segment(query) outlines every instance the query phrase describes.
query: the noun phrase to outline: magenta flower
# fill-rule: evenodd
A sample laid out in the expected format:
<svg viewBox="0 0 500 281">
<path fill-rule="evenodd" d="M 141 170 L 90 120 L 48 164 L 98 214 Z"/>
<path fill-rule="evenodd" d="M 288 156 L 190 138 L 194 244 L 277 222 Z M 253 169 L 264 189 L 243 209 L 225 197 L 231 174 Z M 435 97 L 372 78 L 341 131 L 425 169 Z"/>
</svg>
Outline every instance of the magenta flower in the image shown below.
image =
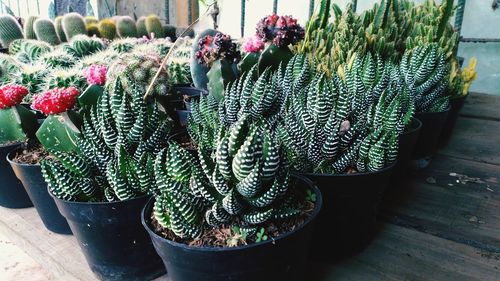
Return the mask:
<svg viewBox="0 0 500 281">
<path fill-rule="evenodd" d="M 260 38 L 264 42 L 271 42 L 278 47 L 282 47 L 290 45 L 294 45 L 303 39 L 305 35 L 304 29 L 298 24 L 296 19 L 295 19 L 290 16 L 277 16 L 275 13 L 262 19 L 258 22 L 256 36 Z"/>
<path fill-rule="evenodd" d="M 86 78 L 88 83 L 92 85 L 104 85 L 106 81 L 107 67 L 103 65 L 91 65 L 91 66 L 86 69 L 85 68 L 84 75 Z"/>
<path fill-rule="evenodd" d="M 256 53 L 262 51 L 264 48 L 265 44 L 259 37 L 255 36 L 254 37 L 248 38 L 248 40 L 243 44 L 242 48 L 244 52 L 249 53 Z"/>
</svg>

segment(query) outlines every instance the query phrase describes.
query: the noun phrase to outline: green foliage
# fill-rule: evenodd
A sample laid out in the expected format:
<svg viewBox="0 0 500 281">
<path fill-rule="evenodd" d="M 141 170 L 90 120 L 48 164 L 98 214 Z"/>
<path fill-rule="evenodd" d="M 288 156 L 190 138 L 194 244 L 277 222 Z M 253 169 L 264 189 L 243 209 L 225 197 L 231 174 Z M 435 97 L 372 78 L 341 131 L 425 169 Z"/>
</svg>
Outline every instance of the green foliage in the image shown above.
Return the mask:
<svg viewBox="0 0 500 281">
<path fill-rule="evenodd" d="M 43 41 L 35 40 L 24 39 L 17 41 L 17 40 L 12 43 L 15 44 L 16 51 L 15 49 L 15 55 L 16 59 L 23 63 L 30 64 L 35 64 L 41 56 L 50 52 L 53 50 L 53 47 L 49 44 Z"/>
<path fill-rule="evenodd" d="M 154 103 L 146 103 L 142 98 L 142 92 L 139 87 L 132 84 L 128 91 L 123 88 L 121 83 L 118 79 L 106 86 L 106 91 L 101 97 L 99 103 L 84 120 L 81 136 L 77 139 L 78 149 L 70 152 L 54 153 L 59 161 L 46 161 L 42 163 L 42 171 L 52 193 L 60 199 L 74 201 L 94 201 L 98 202 L 126 200 L 156 191 L 153 172 L 153 165 L 155 156 L 165 144 L 164 141 L 170 129 L 170 125 Z"/>
<path fill-rule="evenodd" d="M 69 43 L 63 46 L 63 49 L 69 54 L 76 58 L 80 58 L 99 52 L 105 48 L 104 44 L 101 39 L 93 37 L 89 37 L 85 35 L 78 35 L 73 38 Z"/>
<path fill-rule="evenodd" d="M 21 27 L 17 21 L 13 16 L 9 15 L 1 15 L 0 18 L 0 41 L 1 45 L 5 48 L 9 48 L 10 43 L 15 40 L 24 38 L 23 32 Z"/>
<path fill-rule="evenodd" d="M 68 41 L 64 32 L 62 22 L 63 17 L 61 16 L 59 16 L 55 18 L 54 23 L 56 30 L 56 32 L 61 42 L 66 42 Z"/>
<path fill-rule="evenodd" d="M 163 38 L 165 37 L 165 33 L 162 26 L 161 22 L 158 16 L 154 15 L 150 15 L 148 16 L 147 16 L 144 23 L 147 31 L 148 35 L 153 34 L 154 34 L 154 38 Z"/>
<path fill-rule="evenodd" d="M 39 40 L 44 41 L 52 45 L 56 45 L 60 44 L 60 41 L 58 36 L 57 35 L 54 25 L 51 20 L 45 19 L 39 19 L 35 21 L 34 26 L 34 31 L 38 39 Z"/>
<path fill-rule="evenodd" d="M 149 35 L 145 24 L 146 18 L 147 17 L 141 17 L 137 20 L 136 24 L 137 32 L 138 37 L 144 37 L 144 36 L 148 37 Z"/>
<path fill-rule="evenodd" d="M 36 16 L 29 16 L 26 20 L 24 24 L 24 34 L 26 39 L 31 39 L 36 40 L 37 38 L 37 36 L 34 29 L 34 22 L 40 17 Z"/>
<path fill-rule="evenodd" d="M 122 38 L 131 37 L 137 37 L 137 30 L 135 21 L 129 16 L 123 16 L 119 18 L 118 18 L 116 22 L 116 26 L 118 34 L 118 36 Z"/>
<path fill-rule="evenodd" d="M 116 36 L 116 26 L 114 21 L 110 19 L 104 19 L 99 22 L 98 27 L 99 33 L 102 38 L 105 38 L 109 40 L 113 40 Z"/>
<path fill-rule="evenodd" d="M 85 22 L 82 16 L 77 13 L 67 13 L 69 14 L 64 15 L 62 19 L 62 28 L 64 32 L 65 37 L 67 41 L 71 41 L 75 36 L 87 34 L 86 25 L 85 27 Z M 61 39 L 62 42 L 66 41 Z"/>
<path fill-rule="evenodd" d="M 38 125 L 35 114 L 22 106 L 16 106 L 4 109 L 0 109 L 0 144 L 4 144 L 9 142 L 24 141 L 33 136 L 34 132 Z"/>
<path fill-rule="evenodd" d="M 60 114 L 50 115 L 45 119 L 36 133 L 37 138 L 47 151 L 54 152 L 73 152 L 78 150 L 77 140 L 79 135 L 81 134 L 78 124 L 79 124 L 79 117 L 73 112 L 69 111 Z"/>
</svg>

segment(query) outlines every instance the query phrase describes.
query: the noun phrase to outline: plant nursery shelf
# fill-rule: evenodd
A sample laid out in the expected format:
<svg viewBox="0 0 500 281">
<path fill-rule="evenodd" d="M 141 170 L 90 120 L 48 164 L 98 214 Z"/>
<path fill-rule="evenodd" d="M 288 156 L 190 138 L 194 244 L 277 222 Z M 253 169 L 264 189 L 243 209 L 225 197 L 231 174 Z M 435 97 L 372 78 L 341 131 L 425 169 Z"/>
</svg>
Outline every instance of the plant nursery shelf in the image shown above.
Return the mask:
<svg viewBox="0 0 500 281">
<path fill-rule="evenodd" d="M 466 101 L 452 138 L 447 146 L 440 151 L 428 168 L 410 175 L 405 186 L 398 186 L 387 195 L 382 205 L 378 233 L 370 245 L 361 253 L 344 261 L 323 263 L 313 262 L 307 266 L 310 280 L 500 280 L 500 149 L 500 139 L 497 134 L 500 130 L 500 97 L 472 93 Z M 0 230 L 50 272 L 58 280 L 96 280 L 86 263 L 74 237 L 55 234 L 46 230 L 33 208 L 13 210 L 0 207 Z M 169 280 L 167 275 L 156 280 Z"/>
</svg>

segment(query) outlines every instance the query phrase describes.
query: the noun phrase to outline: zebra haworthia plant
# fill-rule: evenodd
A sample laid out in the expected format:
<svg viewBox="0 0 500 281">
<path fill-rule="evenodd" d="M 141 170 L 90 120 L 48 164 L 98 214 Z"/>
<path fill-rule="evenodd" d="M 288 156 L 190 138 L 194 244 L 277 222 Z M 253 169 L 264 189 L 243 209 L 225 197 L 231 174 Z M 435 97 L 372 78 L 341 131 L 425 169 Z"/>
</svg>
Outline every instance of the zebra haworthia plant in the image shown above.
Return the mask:
<svg viewBox="0 0 500 281">
<path fill-rule="evenodd" d="M 258 226 L 272 220 L 286 219 L 299 214 L 300 205 L 291 186 L 290 176 L 278 142 L 262 120 L 255 123 L 244 117 L 227 130 L 220 129 L 215 149 L 198 147 L 198 161 L 190 154 L 175 144 L 159 153 L 155 163 L 156 180 L 159 188 L 154 207 L 154 216 L 163 227 L 173 231 L 175 235 L 185 239 L 196 238 L 202 235 L 205 226 L 236 225 L 253 234 Z"/>
<path fill-rule="evenodd" d="M 148 103 L 143 100 L 140 86 L 129 80 L 129 91 L 124 91 L 119 77 L 111 84 L 106 86 L 107 92 L 102 94 L 98 106 L 93 108 L 90 114 L 84 118 L 81 135 L 76 139 L 78 149 L 63 152 L 51 151 L 59 161 L 46 161 L 42 163 L 42 172 L 53 194 L 61 199 L 75 201 L 114 201 L 130 199 L 150 192 L 154 187 L 153 164 L 155 156 L 160 150 L 164 144 L 164 140 L 170 129 L 170 125 L 165 119 L 155 103 Z"/>
</svg>

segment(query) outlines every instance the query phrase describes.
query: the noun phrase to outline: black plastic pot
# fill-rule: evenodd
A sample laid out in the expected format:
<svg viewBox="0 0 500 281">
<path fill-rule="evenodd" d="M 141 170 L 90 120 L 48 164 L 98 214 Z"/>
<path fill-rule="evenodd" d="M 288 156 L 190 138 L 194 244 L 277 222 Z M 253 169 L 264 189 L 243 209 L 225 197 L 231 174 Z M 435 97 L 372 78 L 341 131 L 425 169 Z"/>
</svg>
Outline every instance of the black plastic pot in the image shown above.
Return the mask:
<svg viewBox="0 0 500 281">
<path fill-rule="evenodd" d="M 161 260 L 154 250 L 151 240 L 141 224 L 140 214 L 142 209 L 150 197 L 146 196 L 124 201 L 95 203 L 89 202 L 72 202 L 62 200 L 52 195 L 63 216 L 67 219 L 71 229 L 79 244 L 92 271 L 102 280 L 151 280 L 165 273 L 164 267 Z"/>
<path fill-rule="evenodd" d="M 254 244 L 231 248 L 195 247 L 171 241 L 164 238 L 155 233 L 151 226 L 150 217 L 152 209 L 153 199 L 146 205 L 142 214 L 142 223 L 150 235 L 156 249 L 164 261 L 169 277 L 172 281 L 220 281 L 224 280 L 251 281 L 306 280 L 303 275 L 306 268 L 307 256 L 309 245 L 309 241 L 315 219 L 322 205 L 322 197 L 319 191 L 308 179 L 298 178 L 298 186 L 312 189 L 316 194 L 316 205 L 312 214 L 303 224 L 292 231 L 274 239 Z"/>
<path fill-rule="evenodd" d="M 462 108 L 468 95 L 457 98 L 450 98 L 450 109 L 443 128 L 439 142 L 439 147 L 443 147 L 447 145 L 451 137 L 459 115 L 460 111 Z"/>
<path fill-rule="evenodd" d="M 309 173 L 303 174 L 316 184 L 323 196 L 323 207 L 317 219 L 311 242 L 311 258 L 321 260 L 332 259 L 337 260 L 347 257 L 360 251 L 372 240 L 376 232 L 376 219 L 379 205 L 382 199 L 384 191 L 388 184 L 395 164 L 376 172 L 332 175 L 328 174 L 317 174 Z"/>
<path fill-rule="evenodd" d="M 10 208 L 23 208 L 32 207 L 33 205 L 21 182 L 19 181 L 7 160 L 8 153 L 21 145 L 21 143 L 13 143 L 15 144 L 0 145 L 0 206 Z"/>
<path fill-rule="evenodd" d="M 438 146 L 438 143 L 444 126 L 449 112 L 449 107 L 447 110 L 440 112 L 424 112 L 416 113 L 415 117 L 422 122 L 422 126 L 418 140 L 415 149 L 413 156 L 414 164 L 415 168 L 423 168 L 427 167 Z"/>
<path fill-rule="evenodd" d="M 415 147 L 419 137 L 422 124 L 417 118 L 413 118 L 410 124 L 410 128 L 400 135 L 399 140 L 398 160 L 393 172 L 391 179 L 391 183 L 388 187 L 394 187 L 396 183 L 400 183 L 401 181 L 405 180 L 408 174 L 409 167 Z"/>
<path fill-rule="evenodd" d="M 173 94 L 176 98 L 171 101 L 173 105 L 174 110 L 177 115 L 179 124 L 181 127 L 185 127 L 187 123 L 187 119 L 191 110 L 191 101 L 195 99 L 199 99 L 200 96 L 208 94 L 207 90 L 197 88 L 190 86 L 174 86 L 173 89 Z M 179 101 L 182 101 L 181 105 L 179 108 Z"/>
<path fill-rule="evenodd" d="M 7 159 L 17 177 L 22 183 L 43 223 L 47 229 L 53 232 L 61 234 L 72 234 L 66 219 L 61 215 L 53 199 L 49 194 L 47 189 L 47 185 L 42 175 L 40 165 L 25 164 L 12 161 L 18 149 L 16 149 L 8 154 Z"/>
</svg>

